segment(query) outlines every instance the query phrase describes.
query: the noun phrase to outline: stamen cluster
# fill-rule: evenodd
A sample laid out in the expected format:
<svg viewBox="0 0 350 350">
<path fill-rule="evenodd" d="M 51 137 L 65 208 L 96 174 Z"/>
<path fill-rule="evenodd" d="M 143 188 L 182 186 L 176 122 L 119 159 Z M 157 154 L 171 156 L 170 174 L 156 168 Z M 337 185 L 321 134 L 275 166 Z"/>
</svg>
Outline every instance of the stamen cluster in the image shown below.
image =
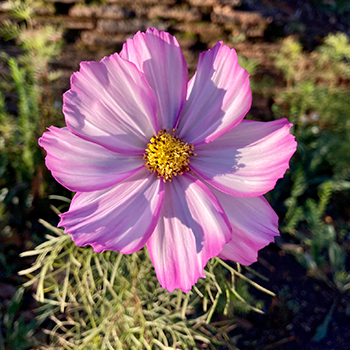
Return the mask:
<svg viewBox="0 0 350 350">
<path fill-rule="evenodd" d="M 189 158 L 196 155 L 193 151 L 193 144 L 188 144 L 177 136 L 175 136 L 175 130 L 174 128 L 170 134 L 166 128 L 158 132 L 158 135 L 153 135 L 144 153 L 145 164 L 151 172 L 156 172 L 159 179 L 161 176 L 164 182 L 172 180 L 173 176 L 182 175 L 184 172 L 189 170 L 188 164 L 190 160 Z"/>
</svg>

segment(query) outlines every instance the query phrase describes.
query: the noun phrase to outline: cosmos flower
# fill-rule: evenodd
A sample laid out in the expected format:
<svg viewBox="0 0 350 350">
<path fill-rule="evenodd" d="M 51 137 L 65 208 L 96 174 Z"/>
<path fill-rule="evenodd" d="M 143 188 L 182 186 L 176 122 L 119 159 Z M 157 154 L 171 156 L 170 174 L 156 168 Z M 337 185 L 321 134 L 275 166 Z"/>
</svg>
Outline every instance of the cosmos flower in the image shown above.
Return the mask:
<svg viewBox="0 0 350 350">
<path fill-rule="evenodd" d="M 187 293 L 200 277 L 204 277 L 204 267 L 210 258 L 217 256 L 247 265 L 257 260 L 257 251 L 272 241 L 278 233 L 278 218 L 262 195 L 272 189 L 288 168 L 288 163 L 297 146 L 289 131 L 291 124 L 285 119 L 269 122 L 262 122 L 243 120 L 251 105 L 252 98 L 247 71 L 238 65 L 236 52 L 219 42 L 211 49 L 200 55 L 196 74 L 189 82 L 186 63 L 177 40 L 170 34 L 149 28 L 145 33 L 138 33 L 126 42 L 120 54 L 116 53 L 97 62 L 81 62 L 80 70 L 71 76 L 71 89 L 65 93 L 63 110 L 67 126 L 63 128 L 50 127 L 38 142 L 47 151 L 46 165 L 58 182 L 70 190 L 76 191 L 68 212 L 61 214 L 60 226 L 65 228 L 78 246 L 92 245 L 95 251 L 115 250 L 127 254 L 136 252 L 146 244 L 161 285 L 171 291 L 178 287 Z"/>
</svg>

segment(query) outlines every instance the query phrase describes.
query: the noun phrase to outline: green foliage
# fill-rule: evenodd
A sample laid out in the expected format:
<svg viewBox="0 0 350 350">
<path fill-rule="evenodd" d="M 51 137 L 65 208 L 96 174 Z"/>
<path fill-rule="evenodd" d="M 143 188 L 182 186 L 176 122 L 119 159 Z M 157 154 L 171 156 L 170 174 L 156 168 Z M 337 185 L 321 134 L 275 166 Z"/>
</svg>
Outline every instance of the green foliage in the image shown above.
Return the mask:
<svg viewBox="0 0 350 350">
<path fill-rule="evenodd" d="M 8 305 L 4 314 L 2 314 L 1 309 L 1 302 L 0 305 L 0 328 L 5 330 L 5 337 L 2 336 L 0 331 L 0 350 L 22 350 L 29 349 L 33 346 L 35 342 L 33 336 L 35 330 L 37 326 L 36 321 L 26 322 L 26 321 L 23 315 L 18 315 L 23 302 L 24 287 L 20 287 L 17 291 L 13 297 Z"/>
<path fill-rule="evenodd" d="M 337 33 L 335 34 L 329 34 L 325 39 L 323 44 L 314 52 L 310 54 L 302 51 L 302 46 L 295 38 L 291 37 L 286 38 L 282 42 L 281 50 L 277 53 L 273 55 L 276 67 L 281 70 L 286 80 L 288 90 L 294 84 L 299 83 L 303 84 L 311 82 L 315 84 L 321 83 L 330 85 L 330 88 L 333 88 L 343 80 L 350 78 L 350 48 L 349 39 L 345 33 Z"/>
<path fill-rule="evenodd" d="M 235 349 L 229 343 L 225 330 L 233 324 L 232 315 L 234 311 L 246 312 L 252 310 L 263 313 L 255 302 L 249 295 L 248 286 L 250 285 L 273 296 L 272 292 L 268 291 L 242 274 L 239 265 L 235 269 L 217 257 L 209 262 L 205 272 L 207 279 L 200 279 L 192 291 L 186 294 L 179 291 L 169 292 L 161 288 L 146 250 L 129 255 L 125 255 L 115 252 L 94 253 L 91 247 L 76 247 L 70 236 L 42 221 L 52 233 L 47 236 L 47 241 L 38 246 L 35 250 L 24 253 L 21 256 L 37 256 L 36 262 L 29 268 L 20 273 L 28 276 L 29 280 L 24 286 L 36 286 L 36 299 L 43 304 L 39 308 L 39 321 L 48 317 L 57 325 L 47 332 L 50 336 L 50 344 L 47 349 L 121 349 L 165 349 L 176 348 L 189 349 L 204 343 L 213 349 L 222 344 L 228 349 Z M 218 324 L 211 324 L 212 317 L 217 311 L 224 315 L 231 316 Z M 248 295 L 249 300 L 243 299 Z"/>
<path fill-rule="evenodd" d="M 343 33 L 337 33 L 335 34 L 329 34 L 325 39 L 323 45 L 320 46 L 318 50 L 320 54 L 327 56 L 331 60 L 337 63 L 341 62 L 341 61 L 345 60 L 350 61 L 350 44 L 349 39 L 347 35 Z"/>
<path fill-rule="evenodd" d="M 62 43 L 62 29 L 50 26 L 45 26 L 37 29 L 22 31 L 18 38 L 19 42 L 25 53 L 22 56 L 20 60 L 23 65 L 34 74 L 34 76 L 39 83 L 47 82 L 51 80 L 48 71 L 48 67 L 50 60 L 58 55 L 61 49 Z M 57 79 L 58 76 L 54 77 Z"/>
<path fill-rule="evenodd" d="M 258 80 L 256 74 L 259 68 L 259 64 L 258 60 L 251 58 L 246 57 L 242 55 L 238 55 L 238 62 L 241 67 L 247 70 L 250 76 L 250 87 L 254 95 L 255 92 L 264 96 L 270 94 L 272 82 L 270 77 L 266 75 L 259 79 Z"/>
<path fill-rule="evenodd" d="M 38 1 L 30 0 L 9 0 L 9 4 L 11 11 L 10 11 L 12 16 L 20 20 L 29 21 L 31 21 L 32 18 L 35 13 L 35 9 L 37 2 Z"/>
<path fill-rule="evenodd" d="M 1 25 L 0 28 L 0 36 L 6 40 L 12 40 L 16 38 L 20 35 L 21 31 L 25 29 L 24 27 L 17 24 L 9 20 L 4 20 Z"/>
<path fill-rule="evenodd" d="M 29 185 L 36 171 L 41 158 L 37 145 L 40 117 L 40 107 L 38 99 L 38 86 L 32 83 L 29 72 L 24 68 L 19 66 L 18 61 L 14 58 L 8 58 L 8 66 L 10 74 L 11 84 L 11 90 L 15 91 L 17 95 L 18 116 L 13 116 L 8 113 L 6 107 L 4 93 L 0 92 L 0 138 L 1 142 L 0 149 L 0 157 L 2 161 L 0 167 L 1 178 L 0 183 L 0 188 L 7 191 L 7 196 L 2 203 L 3 205 L 3 212 L 7 212 L 4 208 L 14 197 L 26 191 L 25 197 L 29 196 Z M 0 223 L 6 224 L 7 216 L 0 216 Z M 26 206 L 25 201 L 18 204 Z"/>
<path fill-rule="evenodd" d="M 289 234 L 291 243 L 281 244 L 284 248 L 291 251 L 303 265 L 310 270 L 310 274 L 322 279 L 343 292 L 349 290 L 350 274 L 346 269 L 346 255 L 350 250 L 344 239 L 342 224 L 335 221 L 329 214 L 337 218 L 338 212 L 344 208 L 337 207 L 337 196 L 341 193 L 345 198 L 349 198 L 350 178 L 350 111 L 349 88 L 337 86 L 340 81 L 350 77 L 350 43 L 346 34 L 338 33 L 329 35 L 318 49 L 310 54 L 302 53 L 301 46 L 292 39 L 283 42 L 281 51 L 275 56 L 276 64 L 283 72 L 287 82 L 287 88 L 275 96 L 276 104 L 272 107 L 276 117 L 287 117 L 294 125 L 294 131 L 298 144 L 298 151 L 291 164 L 291 171 L 283 183 L 293 183 L 290 195 L 283 201 L 287 210 L 282 223 L 282 231 Z M 283 191 L 277 187 L 276 191 L 280 196 Z M 289 70 L 286 64 L 290 58 L 291 62 Z"/>
<path fill-rule="evenodd" d="M 42 134 L 44 127 L 59 113 L 53 107 L 51 88 L 47 85 L 56 76 L 49 70 L 49 63 L 52 58 L 59 53 L 61 43 L 61 31 L 54 27 L 33 27 L 31 19 L 39 2 L 30 0 L 23 1 L 13 0 L 8 2 L 13 20 L 3 22 L 0 27 L 0 33 L 6 40 L 14 38 L 22 53 L 16 58 L 8 56 L 5 52 L 1 52 L 0 58 L 7 69 L 7 73 L 0 82 L 0 172 L 1 176 L 0 183 L 0 189 L 6 189 L 8 194 L 2 203 L 0 209 L 3 214 L 0 218 L 0 231 L 9 218 L 6 212 L 11 209 L 5 208 L 10 204 L 12 199 L 16 197 L 15 204 L 18 208 L 17 213 L 27 213 L 31 204 L 29 199 L 43 192 L 42 183 L 38 186 L 35 193 L 30 193 L 32 181 L 36 176 L 42 163 L 42 157 L 37 142 L 38 137 Z M 17 109 L 13 116 L 8 113 L 6 103 L 6 97 L 16 95 L 16 105 Z M 21 217 L 17 222 L 24 221 Z"/>
<path fill-rule="evenodd" d="M 281 50 L 273 55 L 275 59 L 275 66 L 280 69 L 281 69 L 287 81 L 287 86 L 290 87 L 291 81 L 296 75 L 301 61 L 303 56 L 302 52 L 302 48 L 301 44 L 291 37 L 287 37 L 287 38 L 283 40 Z"/>
<path fill-rule="evenodd" d="M 252 76 L 255 74 L 258 67 L 258 63 L 257 61 L 253 59 L 249 59 L 244 56 L 240 55 L 238 55 L 238 62 L 241 67 L 247 70 L 250 75 Z"/>
<path fill-rule="evenodd" d="M 316 68 L 320 75 L 323 81 L 331 83 L 332 87 L 340 81 L 338 80 L 349 79 L 350 77 L 350 44 L 349 39 L 347 35 L 343 33 L 338 33 L 334 34 L 329 34 L 325 39 L 323 45 L 320 46 L 317 51 L 316 62 Z"/>
<path fill-rule="evenodd" d="M 53 107 L 51 89 L 48 85 L 53 75 L 49 68 L 49 61 L 58 54 L 61 43 L 61 32 L 52 27 L 33 27 L 32 16 L 35 11 L 37 1 L 10 0 L 8 3 L 12 20 L 3 21 L 0 26 L 0 35 L 6 40 L 14 40 L 19 47 L 19 56 L 11 57 L 4 52 L 0 52 L 0 59 L 5 72 L 0 80 L 0 238 L 11 241 L 12 236 L 21 237 L 23 226 L 27 224 L 33 200 L 43 195 L 44 184 L 41 176 L 43 165 L 43 158 L 38 146 L 37 141 L 43 130 L 58 113 Z M 33 344 L 29 340 L 35 326 L 34 322 L 27 323 L 22 316 L 18 318 L 16 314 L 19 310 L 14 307 L 19 303 L 19 293 L 9 306 L 3 304 L 1 317 L 4 321 L 0 328 L 0 347 L 19 350 L 28 348 Z M 0 244 L 0 267 L 2 271 L 2 277 L 6 278 L 13 275 L 19 268 L 8 258 L 10 250 L 13 256 L 18 248 L 8 243 L 10 247 Z M 28 247 L 33 242 L 22 242 Z M 35 234 L 31 238 L 35 240 Z"/>
<path fill-rule="evenodd" d="M 286 222 L 282 230 L 287 232 L 299 242 L 299 245 L 295 246 L 286 245 L 285 247 L 293 252 L 300 263 L 310 270 L 313 275 L 324 280 L 328 283 L 332 282 L 334 286 L 343 292 L 349 290 L 350 286 L 350 273 L 346 271 L 346 255 L 349 251 L 349 247 L 343 243 L 341 235 L 337 233 L 334 225 L 324 220 L 325 212 L 331 200 L 333 192 L 338 189 L 337 182 L 330 181 L 326 181 L 319 185 L 318 197 L 318 201 L 310 198 L 306 199 L 303 205 L 298 204 L 298 197 L 303 195 L 304 191 L 297 191 L 298 188 L 306 189 L 301 179 L 297 178 L 292 190 L 291 197 L 287 199 L 285 203 L 288 210 L 287 214 L 285 218 Z M 332 281 L 329 279 L 329 275 L 325 269 L 328 264 L 331 268 Z"/>
</svg>

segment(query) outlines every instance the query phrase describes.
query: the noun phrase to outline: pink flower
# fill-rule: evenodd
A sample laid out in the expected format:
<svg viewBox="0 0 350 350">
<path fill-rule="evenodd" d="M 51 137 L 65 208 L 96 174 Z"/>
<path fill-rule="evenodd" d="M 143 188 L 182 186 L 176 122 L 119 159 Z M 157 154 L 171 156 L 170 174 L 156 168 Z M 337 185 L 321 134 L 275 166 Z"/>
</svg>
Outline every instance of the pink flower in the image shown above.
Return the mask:
<svg viewBox="0 0 350 350">
<path fill-rule="evenodd" d="M 71 89 L 64 94 L 64 111 L 67 127 L 61 129 L 51 126 L 38 143 L 47 150 L 46 164 L 58 182 L 67 188 L 76 192 L 68 212 L 61 214 L 60 224 L 79 246 L 92 245 L 95 251 L 114 250 L 127 254 L 138 251 L 146 244 L 161 285 L 171 291 L 178 287 L 187 293 L 200 277 L 204 277 L 204 267 L 210 258 L 217 256 L 247 265 L 256 261 L 258 250 L 271 242 L 278 233 L 278 217 L 262 195 L 274 188 L 276 181 L 284 175 L 290 158 L 296 149 L 294 138 L 289 132 L 291 124 L 285 119 L 270 122 L 242 121 L 252 104 L 248 73 L 238 65 L 236 52 L 220 43 L 200 55 L 197 71 L 189 83 L 186 63 L 176 39 L 170 34 L 149 28 L 146 33 L 137 33 L 133 39 L 128 39 L 120 54 L 116 53 L 97 62 L 81 62 L 80 70 L 71 76 Z"/>
</svg>

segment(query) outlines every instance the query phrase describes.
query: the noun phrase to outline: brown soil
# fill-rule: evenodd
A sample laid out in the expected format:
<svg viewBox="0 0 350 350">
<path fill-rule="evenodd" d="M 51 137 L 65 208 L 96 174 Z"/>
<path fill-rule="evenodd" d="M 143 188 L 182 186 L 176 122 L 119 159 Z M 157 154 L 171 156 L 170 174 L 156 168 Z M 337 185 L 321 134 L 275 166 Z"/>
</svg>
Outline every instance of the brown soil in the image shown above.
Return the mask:
<svg viewBox="0 0 350 350">
<path fill-rule="evenodd" d="M 276 293 L 277 297 L 271 298 L 259 292 L 255 293 L 257 298 L 265 301 L 265 316 L 253 313 L 238 319 L 240 326 L 232 333 L 232 337 L 238 336 L 238 347 L 242 350 L 292 350 L 296 349 L 305 350 L 344 350 L 349 348 L 350 338 L 350 296 L 340 294 L 338 290 L 330 287 L 325 283 L 307 275 L 307 271 L 297 262 L 293 256 L 287 255 L 273 243 L 259 253 L 259 261 L 251 266 L 256 271 L 269 278 L 269 282 L 258 280 L 260 284 Z M 317 340 L 317 330 L 324 322 L 330 312 L 330 319 L 324 339 Z"/>
</svg>

